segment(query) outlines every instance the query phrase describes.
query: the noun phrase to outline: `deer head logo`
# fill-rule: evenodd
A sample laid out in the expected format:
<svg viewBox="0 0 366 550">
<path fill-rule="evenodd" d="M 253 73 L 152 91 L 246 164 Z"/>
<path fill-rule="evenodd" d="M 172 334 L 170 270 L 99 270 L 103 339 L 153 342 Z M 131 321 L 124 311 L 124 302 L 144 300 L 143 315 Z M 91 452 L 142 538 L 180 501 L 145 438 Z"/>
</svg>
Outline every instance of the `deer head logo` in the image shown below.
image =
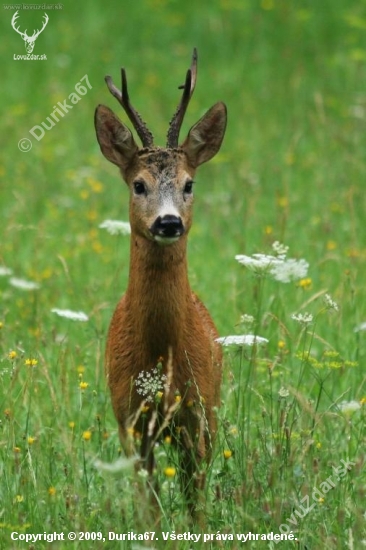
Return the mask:
<svg viewBox="0 0 366 550">
<path fill-rule="evenodd" d="M 27 53 L 32 53 L 34 48 L 35 42 L 39 35 L 43 31 L 47 24 L 49 19 L 48 15 L 45 12 L 44 16 L 43 27 L 39 30 L 34 30 L 33 35 L 28 37 L 27 33 L 27 29 L 22 33 L 16 26 L 16 21 L 19 16 L 17 10 L 12 19 L 11 23 L 14 30 L 20 34 L 25 43 L 25 46 Z"/>
</svg>

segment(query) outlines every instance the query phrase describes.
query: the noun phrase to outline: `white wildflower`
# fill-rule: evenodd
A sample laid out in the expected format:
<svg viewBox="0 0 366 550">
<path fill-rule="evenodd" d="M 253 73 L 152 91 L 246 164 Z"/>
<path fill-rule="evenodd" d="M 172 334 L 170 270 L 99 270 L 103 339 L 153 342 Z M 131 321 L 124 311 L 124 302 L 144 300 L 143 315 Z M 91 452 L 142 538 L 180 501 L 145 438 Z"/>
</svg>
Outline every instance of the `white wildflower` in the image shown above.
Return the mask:
<svg viewBox="0 0 366 550">
<path fill-rule="evenodd" d="M 250 326 L 253 325 L 255 318 L 254 320 L 254 316 L 246 314 L 242 314 L 240 318 L 240 323 L 244 325 Z"/>
<path fill-rule="evenodd" d="M 258 273 L 266 271 L 270 268 L 283 262 L 281 260 L 273 256 L 258 253 L 251 256 L 241 255 L 236 255 L 235 258 L 239 263 L 247 267 L 253 271 Z"/>
<path fill-rule="evenodd" d="M 337 408 L 342 412 L 347 415 L 347 414 L 351 414 L 360 409 L 361 409 L 361 405 L 358 401 L 354 400 L 348 402 L 347 401 L 343 401 L 337 405 Z"/>
<path fill-rule="evenodd" d="M 32 290 L 36 290 L 40 288 L 40 285 L 37 283 L 32 281 L 28 281 L 20 278 L 13 277 L 9 279 L 9 283 L 14 287 L 23 290 L 31 291 Z"/>
<path fill-rule="evenodd" d="M 366 331 L 366 322 L 364 322 L 358 325 L 354 328 L 354 332 L 365 331 Z"/>
<path fill-rule="evenodd" d="M 130 223 L 128 222 L 116 220 L 106 220 L 100 224 L 99 228 L 105 229 L 112 235 L 128 235 L 132 232 L 131 231 Z"/>
<path fill-rule="evenodd" d="M 230 345 L 239 346 L 250 346 L 264 344 L 268 343 L 268 339 L 255 335 L 250 334 L 248 335 L 233 335 L 222 337 L 216 339 L 217 342 L 224 346 L 232 346 Z"/>
<path fill-rule="evenodd" d="M 12 275 L 13 272 L 12 269 L 8 268 L 4 266 L 0 266 L 0 276 L 7 276 Z"/>
<path fill-rule="evenodd" d="M 139 468 L 137 474 L 141 479 L 148 479 L 150 474 L 149 473 L 147 469 L 143 468 Z"/>
<path fill-rule="evenodd" d="M 337 303 L 333 300 L 329 294 L 325 294 L 324 299 L 325 305 L 328 310 L 330 310 L 339 311 L 339 307 Z"/>
<path fill-rule="evenodd" d="M 259 184 L 260 180 L 260 178 L 258 174 L 253 172 L 249 172 L 246 177 L 250 185 L 251 185 L 254 187 L 255 187 Z"/>
<path fill-rule="evenodd" d="M 283 387 L 282 386 L 278 392 L 279 397 L 284 398 L 288 397 L 290 393 L 286 388 Z"/>
<path fill-rule="evenodd" d="M 94 169 L 89 166 L 82 166 L 73 171 L 72 172 L 71 177 L 76 181 L 80 181 L 81 179 L 92 178 L 94 175 Z"/>
<path fill-rule="evenodd" d="M 278 281 L 284 283 L 288 283 L 292 281 L 298 280 L 306 277 L 309 265 L 307 261 L 303 259 L 298 260 L 294 259 L 284 259 L 283 261 L 275 264 L 270 270 L 271 275 Z"/>
<path fill-rule="evenodd" d="M 282 259 L 286 259 L 285 258 L 289 249 L 289 247 L 283 244 L 278 241 L 276 241 L 272 244 L 272 248 L 278 258 Z"/>
<path fill-rule="evenodd" d="M 158 392 L 164 390 L 164 385 L 167 379 L 166 375 L 161 373 L 159 369 L 156 367 L 150 371 L 141 371 L 135 381 L 136 389 L 137 393 L 144 397 L 147 402 L 152 402 Z"/>
<path fill-rule="evenodd" d="M 309 266 L 309 263 L 303 259 L 298 260 L 294 259 L 286 259 L 288 247 L 276 241 L 272 246 L 277 255 L 275 256 L 258 253 L 251 256 L 241 255 L 236 255 L 235 259 L 241 264 L 258 274 L 269 273 L 276 280 L 283 283 L 288 283 L 292 281 L 298 280 L 306 277 Z"/>
<path fill-rule="evenodd" d="M 313 319 L 313 315 L 309 313 L 305 312 L 304 314 L 299 313 L 297 314 L 292 314 L 291 318 L 296 321 L 305 326 L 306 326 L 312 323 Z"/>
<path fill-rule="evenodd" d="M 65 310 L 61 309 L 53 308 L 51 312 L 56 314 L 61 317 L 76 321 L 80 321 L 85 322 L 89 320 L 89 318 L 84 312 L 80 311 L 78 311 L 78 312 L 66 309 Z"/>
<path fill-rule="evenodd" d="M 118 473 L 126 469 L 130 469 L 134 466 L 135 462 L 135 457 L 124 458 L 126 457 L 120 457 L 114 461 L 110 463 L 108 462 L 104 462 L 98 459 L 94 459 L 94 466 L 97 470 L 113 474 L 114 473 Z"/>
<path fill-rule="evenodd" d="M 365 108 L 361 105 L 352 105 L 349 110 L 351 116 L 352 116 L 359 119 L 365 119 Z"/>
</svg>

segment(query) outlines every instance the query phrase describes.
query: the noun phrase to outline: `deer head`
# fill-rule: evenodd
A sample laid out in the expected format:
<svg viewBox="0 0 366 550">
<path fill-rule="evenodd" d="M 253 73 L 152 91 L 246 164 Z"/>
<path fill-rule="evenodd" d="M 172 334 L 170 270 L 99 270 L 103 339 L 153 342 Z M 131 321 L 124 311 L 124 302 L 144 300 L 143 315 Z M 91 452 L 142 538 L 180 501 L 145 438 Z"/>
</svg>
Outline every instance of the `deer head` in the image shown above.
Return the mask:
<svg viewBox="0 0 366 550">
<path fill-rule="evenodd" d="M 143 148 L 139 148 L 131 132 L 108 107 L 100 105 L 96 108 L 95 123 L 97 138 L 102 152 L 107 159 L 119 167 L 122 175 L 130 190 L 130 220 L 133 233 L 162 245 L 169 245 L 177 241 L 188 232 L 191 224 L 191 212 L 193 200 L 193 177 L 198 166 L 212 158 L 219 150 L 224 136 L 227 118 L 225 104 L 218 102 L 191 128 L 182 144 L 178 145 L 179 134 L 183 119 L 195 86 L 197 70 L 197 53 L 195 48 L 193 53 L 192 64 L 187 73 L 181 100 L 169 126 L 166 148 L 154 147 L 153 136 L 137 112 L 130 103 L 127 85 L 126 71 L 122 69 L 122 87 L 121 91 L 115 87 L 110 76 L 104 77 L 111 93 L 119 101 L 129 118 L 142 142 Z"/>
<path fill-rule="evenodd" d="M 43 31 L 47 24 L 49 19 L 46 13 L 44 15 L 44 20 L 42 28 L 39 30 L 34 30 L 33 35 L 29 37 L 26 30 L 22 33 L 15 25 L 16 21 L 19 16 L 16 10 L 12 19 L 11 23 L 14 30 L 21 36 L 25 43 L 25 46 L 27 53 L 32 53 L 34 48 L 35 42 L 41 32 Z"/>
</svg>

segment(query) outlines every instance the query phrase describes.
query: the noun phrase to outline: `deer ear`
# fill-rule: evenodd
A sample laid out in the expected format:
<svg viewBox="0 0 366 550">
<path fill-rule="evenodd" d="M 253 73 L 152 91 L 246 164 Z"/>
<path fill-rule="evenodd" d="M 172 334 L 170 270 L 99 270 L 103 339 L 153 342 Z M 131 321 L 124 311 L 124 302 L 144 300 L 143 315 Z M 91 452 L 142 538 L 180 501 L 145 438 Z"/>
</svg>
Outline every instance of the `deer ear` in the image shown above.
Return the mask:
<svg viewBox="0 0 366 550">
<path fill-rule="evenodd" d="M 224 103 L 220 102 L 214 105 L 190 130 L 186 139 L 181 146 L 187 155 L 189 160 L 193 167 L 197 167 L 201 164 L 209 160 L 216 155 L 220 148 L 225 132 L 227 120 L 227 111 Z"/>
<path fill-rule="evenodd" d="M 134 140 L 131 132 L 107 106 L 99 105 L 95 112 L 95 126 L 98 142 L 103 155 L 111 162 L 115 164 L 125 171 L 131 160 L 139 149 Z"/>
</svg>

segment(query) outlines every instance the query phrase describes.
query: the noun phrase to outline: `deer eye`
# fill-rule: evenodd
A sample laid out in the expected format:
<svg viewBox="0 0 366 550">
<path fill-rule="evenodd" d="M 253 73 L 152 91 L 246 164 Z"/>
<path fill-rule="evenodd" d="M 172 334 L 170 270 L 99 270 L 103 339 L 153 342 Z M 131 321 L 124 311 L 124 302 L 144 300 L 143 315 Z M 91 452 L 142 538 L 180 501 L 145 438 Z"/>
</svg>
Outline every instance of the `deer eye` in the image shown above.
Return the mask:
<svg viewBox="0 0 366 550">
<path fill-rule="evenodd" d="M 184 194 L 192 194 L 193 185 L 193 181 L 187 181 L 185 184 L 184 190 Z"/>
<path fill-rule="evenodd" d="M 136 181 L 133 183 L 134 193 L 137 195 L 141 195 L 146 194 L 146 187 L 143 181 Z"/>
</svg>

